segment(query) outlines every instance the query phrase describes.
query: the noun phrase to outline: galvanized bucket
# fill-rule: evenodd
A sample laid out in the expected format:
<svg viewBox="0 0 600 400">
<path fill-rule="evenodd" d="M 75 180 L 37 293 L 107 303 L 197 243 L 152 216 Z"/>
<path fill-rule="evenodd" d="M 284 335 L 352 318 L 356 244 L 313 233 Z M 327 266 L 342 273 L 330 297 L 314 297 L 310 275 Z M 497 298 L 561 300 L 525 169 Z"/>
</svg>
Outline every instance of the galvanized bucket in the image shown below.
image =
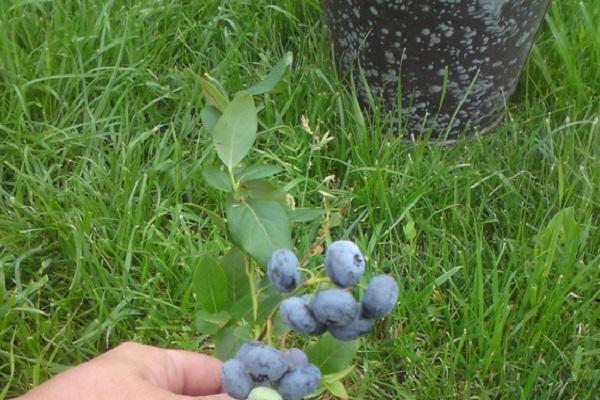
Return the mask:
<svg viewBox="0 0 600 400">
<path fill-rule="evenodd" d="M 358 85 L 361 104 L 368 106 L 369 93 L 383 99 L 383 110 L 387 116 L 392 109 L 398 110 L 394 125 L 398 132 L 412 138 L 430 134 L 432 139 L 452 143 L 463 133 L 487 133 L 503 119 L 508 98 L 513 94 L 522 70 L 551 0 L 324 0 L 325 17 L 340 68 L 344 71 L 361 71 L 368 85 Z"/>
</svg>

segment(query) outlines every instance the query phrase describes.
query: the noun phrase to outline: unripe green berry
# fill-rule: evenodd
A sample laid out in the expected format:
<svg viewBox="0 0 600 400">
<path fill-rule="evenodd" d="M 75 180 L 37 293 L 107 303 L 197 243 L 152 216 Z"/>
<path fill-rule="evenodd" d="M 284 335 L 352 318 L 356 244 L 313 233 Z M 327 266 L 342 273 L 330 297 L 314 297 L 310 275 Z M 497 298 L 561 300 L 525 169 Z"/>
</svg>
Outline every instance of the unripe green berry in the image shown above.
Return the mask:
<svg viewBox="0 0 600 400">
<path fill-rule="evenodd" d="M 251 392 L 247 400 L 283 400 L 279 393 L 273 389 L 266 387 L 255 387 Z"/>
</svg>

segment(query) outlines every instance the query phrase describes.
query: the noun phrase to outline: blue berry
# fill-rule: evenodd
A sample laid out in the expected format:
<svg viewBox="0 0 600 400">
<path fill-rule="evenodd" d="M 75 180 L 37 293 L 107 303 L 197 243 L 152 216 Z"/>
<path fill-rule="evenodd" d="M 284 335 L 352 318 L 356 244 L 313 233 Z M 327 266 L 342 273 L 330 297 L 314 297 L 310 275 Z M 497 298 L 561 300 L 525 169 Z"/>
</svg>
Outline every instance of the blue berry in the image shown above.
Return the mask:
<svg viewBox="0 0 600 400">
<path fill-rule="evenodd" d="M 356 285 L 362 276 L 365 270 L 365 260 L 358 247 L 353 243 L 349 241 L 336 241 L 327 249 L 324 262 L 327 274 L 334 284 L 343 288 L 348 288 Z"/>
<path fill-rule="evenodd" d="M 220 375 L 221 379 L 221 384 L 223 388 L 229 395 L 235 399 L 241 400 L 246 398 L 254 386 L 252 379 L 247 373 L 244 365 L 240 360 L 232 359 L 223 364 Z"/>
<path fill-rule="evenodd" d="M 253 342 L 248 342 L 243 344 L 237 352 L 235 356 L 235 358 L 242 361 L 245 357 L 251 350 L 255 348 L 265 346 L 260 342 L 255 341 Z"/>
<path fill-rule="evenodd" d="M 390 275 L 380 275 L 373 278 L 370 282 L 365 293 L 362 304 L 364 318 L 375 319 L 382 318 L 389 314 L 396 304 L 398 299 L 399 290 L 396 282 Z"/>
<path fill-rule="evenodd" d="M 333 337 L 339 340 L 344 341 L 352 341 L 364 336 L 369 333 L 372 329 L 373 325 L 373 321 L 365 318 L 360 314 L 349 324 L 345 326 L 329 326 L 329 331 Z"/>
<path fill-rule="evenodd" d="M 303 298 L 296 297 L 292 297 L 283 301 L 280 306 L 280 314 L 282 321 L 293 328 L 296 332 L 308 335 L 318 335 L 324 332 L 326 329 L 325 325 L 318 321 L 313 314 Z"/>
<path fill-rule="evenodd" d="M 269 346 L 262 346 L 251 349 L 245 356 L 242 361 L 248 372 L 256 384 L 260 385 L 278 380 L 288 369 L 288 362 L 284 355 L 278 350 Z"/>
<path fill-rule="evenodd" d="M 307 364 L 308 362 L 308 358 L 306 354 L 301 350 L 297 348 L 292 348 L 284 352 L 284 355 L 288 361 L 289 365 L 291 366 Z"/>
<path fill-rule="evenodd" d="M 268 263 L 267 272 L 271 282 L 276 289 L 282 293 L 289 293 L 297 287 L 301 280 L 299 271 L 298 270 L 298 259 L 294 253 L 285 249 L 278 250 L 273 253 Z"/>
<path fill-rule="evenodd" d="M 281 378 L 277 386 L 277 390 L 284 400 L 300 400 L 315 391 L 318 387 L 320 382 L 321 376 L 320 370 L 314 364 L 304 364 L 302 365 L 294 366 Z"/>
<path fill-rule="evenodd" d="M 318 321 L 327 325 L 335 325 L 344 326 L 349 324 L 357 317 L 359 310 L 359 305 L 351 294 L 341 289 L 327 289 L 317 293 L 311 301 L 310 306 L 313 314 Z"/>
</svg>

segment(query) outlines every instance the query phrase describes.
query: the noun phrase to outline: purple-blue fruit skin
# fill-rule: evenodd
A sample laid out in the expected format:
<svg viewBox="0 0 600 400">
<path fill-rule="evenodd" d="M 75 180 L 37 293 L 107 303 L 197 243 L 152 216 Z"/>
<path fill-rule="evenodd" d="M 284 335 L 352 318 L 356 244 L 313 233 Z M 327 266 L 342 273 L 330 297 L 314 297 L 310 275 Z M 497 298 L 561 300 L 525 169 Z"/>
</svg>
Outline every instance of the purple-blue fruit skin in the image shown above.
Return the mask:
<svg viewBox="0 0 600 400">
<path fill-rule="evenodd" d="M 359 305 L 351 294 L 341 289 L 327 289 L 317 293 L 310 303 L 310 309 L 317 320 L 329 326 L 334 325 L 344 326 L 349 324 L 357 317 L 359 310 Z"/>
<path fill-rule="evenodd" d="M 320 371 L 314 364 L 304 364 L 302 365 L 294 366 L 281 378 L 277 386 L 277 390 L 284 399 L 285 400 L 300 400 L 311 393 L 316 390 L 319 385 L 321 377 Z"/>
<path fill-rule="evenodd" d="M 243 360 L 248 353 L 253 349 L 257 347 L 263 347 L 264 345 L 263 343 L 256 341 L 252 341 L 254 342 L 248 342 L 243 344 L 237 352 L 235 356 L 235 358 L 240 360 L 243 361 Z"/>
<path fill-rule="evenodd" d="M 247 373 L 244 365 L 239 359 L 232 359 L 223 364 L 220 375 L 223 389 L 232 397 L 239 400 L 246 399 L 250 392 L 254 386 L 252 379 Z"/>
<path fill-rule="evenodd" d="M 371 279 L 364 296 L 362 304 L 362 313 L 365 318 L 372 319 L 377 319 L 382 318 L 389 314 L 396 304 L 398 300 L 399 290 L 396 281 L 390 275 L 380 275 Z"/>
<path fill-rule="evenodd" d="M 309 360 L 308 359 L 307 355 L 301 350 L 297 348 L 292 348 L 287 350 L 284 354 L 290 366 L 293 366 L 307 364 Z"/>
<path fill-rule="evenodd" d="M 373 321 L 365 318 L 359 312 L 358 316 L 349 324 L 345 326 L 329 326 L 329 331 L 332 336 L 339 340 L 344 341 L 350 341 L 355 340 L 368 334 L 372 329 L 373 325 Z"/>
<path fill-rule="evenodd" d="M 326 326 L 317 320 L 303 298 L 296 297 L 292 297 L 283 301 L 280 306 L 280 314 L 282 321 L 293 328 L 296 332 L 308 335 L 318 335 L 322 333 L 326 330 Z"/>
<path fill-rule="evenodd" d="M 262 346 L 251 349 L 243 359 L 242 361 L 248 372 L 256 384 L 262 384 L 278 380 L 288 369 L 288 362 L 282 352 L 270 346 Z"/>
<path fill-rule="evenodd" d="M 282 250 L 277 250 L 272 254 L 267 267 L 267 273 L 271 282 L 276 289 L 282 293 L 289 293 L 297 287 L 301 280 L 300 274 L 298 270 L 298 260 L 295 254 L 289 250 L 281 249 Z"/>
<path fill-rule="evenodd" d="M 359 248 L 353 243 L 349 241 L 336 241 L 327 249 L 324 262 L 327 275 L 329 276 L 333 283 L 343 288 L 353 287 L 357 284 L 364 273 L 365 269 L 365 260 Z"/>
</svg>

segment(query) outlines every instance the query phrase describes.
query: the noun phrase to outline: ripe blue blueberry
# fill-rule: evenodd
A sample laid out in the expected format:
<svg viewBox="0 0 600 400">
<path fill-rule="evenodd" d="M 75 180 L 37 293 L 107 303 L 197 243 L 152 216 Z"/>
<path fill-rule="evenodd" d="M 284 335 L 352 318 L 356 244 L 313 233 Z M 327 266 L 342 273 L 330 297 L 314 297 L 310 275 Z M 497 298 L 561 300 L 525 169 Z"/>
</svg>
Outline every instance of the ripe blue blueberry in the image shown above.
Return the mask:
<svg viewBox="0 0 600 400">
<path fill-rule="evenodd" d="M 352 341 L 364 336 L 369 333 L 372 329 L 373 325 L 373 321 L 365 318 L 359 313 L 357 316 L 350 324 L 343 326 L 329 326 L 329 331 L 333 337 L 339 340 L 344 341 Z"/>
<path fill-rule="evenodd" d="M 297 287 L 301 280 L 299 271 L 298 270 L 298 259 L 294 253 L 285 249 L 274 251 L 269 261 L 267 272 L 271 282 L 277 290 L 283 293 L 289 293 Z"/>
<path fill-rule="evenodd" d="M 351 294 L 341 289 L 327 289 L 317 293 L 310 303 L 310 309 L 317 320 L 329 326 L 332 325 L 344 326 L 349 324 L 357 317 L 359 310 L 359 305 Z"/>
<path fill-rule="evenodd" d="M 304 364 L 302 365 L 294 366 L 281 378 L 277 386 L 277 390 L 284 400 L 300 400 L 314 391 L 319 385 L 321 377 L 320 371 L 314 364 Z"/>
<path fill-rule="evenodd" d="M 252 379 L 248 374 L 244 365 L 240 360 L 232 359 L 223 364 L 220 375 L 223 389 L 232 397 L 239 400 L 246 399 L 254 385 Z"/>
<path fill-rule="evenodd" d="M 291 366 L 307 364 L 308 362 L 308 358 L 306 354 L 301 350 L 297 348 L 292 348 L 284 352 L 284 355 L 288 361 L 289 365 Z"/>
<path fill-rule="evenodd" d="M 365 260 L 358 247 L 353 243 L 349 241 L 336 241 L 330 245 L 326 252 L 324 261 L 326 272 L 333 283 L 343 288 L 348 288 L 356 285 L 362 276 L 365 270 Z"/>
<path fill-rule="evenodd" d="M 363 314 L 364 317 L 370 319 L 375 319 L 382 318 L 389 314 L 397 302 L 399 291 L 396 281 L 390 275 L 380 275 L 373 278 L 370 282 L 365 293 L 362 304 Z"/>
<path fill-rule="evenodd" d="M 292 327 L 296 332 L 308 335 L 318 335 L 324 332 L 326 329 L 325 325 L 318 321 L 313 314 L 303 298 L 296 297 L 292 297 L 283 301 L 280 306 L 280 314 L 282 321 Z"/>
<path fill-rule="evenodd" d="M 252 342 L 248 342 L 243 344 L 237 352 L 235 356 L 236 359 L 243 361 L 246 356 L 251 350 L 255 348 L 264 346 L 265 345 L 260 342 L 254 341 Z"/>
<path fill-rule="evenodd" d="M 288 362 L 282 352 L 270 346 L 262 346 L 251 349 L 245 356 L 242 361 L 248 372 L 255 383 L 260 385 L 277 380 L 288 370 Z"/>
</svg>

